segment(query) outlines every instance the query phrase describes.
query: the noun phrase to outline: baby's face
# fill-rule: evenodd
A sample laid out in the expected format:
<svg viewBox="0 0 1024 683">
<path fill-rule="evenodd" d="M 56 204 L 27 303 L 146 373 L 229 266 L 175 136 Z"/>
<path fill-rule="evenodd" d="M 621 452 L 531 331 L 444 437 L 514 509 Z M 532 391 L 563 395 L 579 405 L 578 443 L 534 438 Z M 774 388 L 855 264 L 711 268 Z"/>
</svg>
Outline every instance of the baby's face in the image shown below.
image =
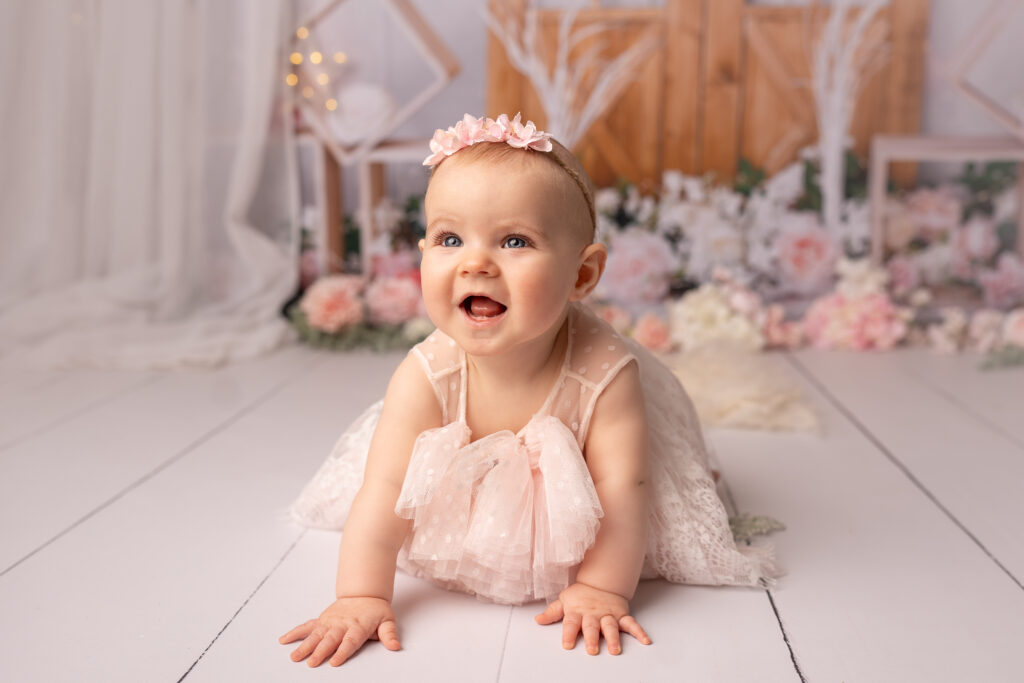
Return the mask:
<svg viewBox="0 0 1024 683">
<path fill-rule="evenodd" d="M 433 322 L 470 355 L 493 355 L 549 339 L 561 324 L 570 301 L 576 298 L 574 290 L 582 252 L 587 242 L 581 235 L 573 205 L 565 200 L 567 192 L 557 168 L 533 159 L 491 160 L 463 160 L 453 155 L 436 170 L 424 201 L 427 225 L 421 269 L 423 293 L 427 312 Z"/>
</svg>

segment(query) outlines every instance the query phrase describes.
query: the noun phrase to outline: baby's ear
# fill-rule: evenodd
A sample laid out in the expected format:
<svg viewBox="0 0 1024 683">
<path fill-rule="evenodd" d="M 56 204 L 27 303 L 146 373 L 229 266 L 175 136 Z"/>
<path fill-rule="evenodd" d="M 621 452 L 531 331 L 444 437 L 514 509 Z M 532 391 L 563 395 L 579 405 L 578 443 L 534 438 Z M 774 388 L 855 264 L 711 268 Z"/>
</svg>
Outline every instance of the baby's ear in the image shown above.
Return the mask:
<svg viewBox="0 0 1024 683">
<path fill-rule="evenodd" d="M 418 242 L 418 247 L 421 253 L 423 252 L 424 248 L 425 240 L 421 238 Z"/>
<path fill-rule="evenodd" d="M 603 244 L 592 243 L 583 250 L 581 256 L 574 288 L 570 296 L 570 301 L 579 301 L 585 298 L 591 293 L 598 283 L 605 268 L 607 257 L 607 249 Z"/>
</svg>

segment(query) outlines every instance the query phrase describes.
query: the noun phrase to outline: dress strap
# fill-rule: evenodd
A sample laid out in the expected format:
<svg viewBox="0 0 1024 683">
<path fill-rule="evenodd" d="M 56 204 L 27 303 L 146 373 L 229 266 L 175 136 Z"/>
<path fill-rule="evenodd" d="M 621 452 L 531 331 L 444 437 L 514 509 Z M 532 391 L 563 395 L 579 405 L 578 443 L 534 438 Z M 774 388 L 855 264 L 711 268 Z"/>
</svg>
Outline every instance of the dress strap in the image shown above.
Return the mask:
<svg viewBox="0 0 1024 683">
<path fill-rule="evenodd" d="M 414 346 L 410 353 L 417 358 L 433 388 L 442 411 L 443 424 L 447 424 L 455 420 L 456 416 L 464 412 L 464 408 L 460 408 L 460 397 L 464 399 L 464 355 L 452 339 L 439 330 L 435 330 L 425 340 Z"/>
</svg>

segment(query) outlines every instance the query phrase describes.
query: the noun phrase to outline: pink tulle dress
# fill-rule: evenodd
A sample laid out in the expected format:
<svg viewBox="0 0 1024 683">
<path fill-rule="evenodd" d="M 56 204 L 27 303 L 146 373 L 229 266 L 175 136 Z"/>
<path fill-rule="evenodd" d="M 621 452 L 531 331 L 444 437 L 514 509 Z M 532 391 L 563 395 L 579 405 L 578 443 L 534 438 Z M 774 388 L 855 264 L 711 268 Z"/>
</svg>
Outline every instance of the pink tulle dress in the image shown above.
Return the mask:
<svg viewBox="0 0 1024 683">
<path fill-rule="evenodd" d="M 417 437 L 395 513 L 413 521 L 398 558 L 398 568 L 446 587 L 502 603 L 516 604 L 555 597 L 570 581 L 601 526 L 602 508 L 582 453 L 590 421 L 601 393 L 628 362 L 638 362 L 649 424 L 649 528 L 643 578 L 663 577 L 676 583 L 757 585 L 775 575 L 770 546 L 736 546 L 708 464 L 708 456 L 693 406 L 676 378 L 664 365 L 631 340 L 622 337 L 583 306 L 573 305 L 568 320 L 569 342 L 561 372 L 543 406 L 517 434 L 504 430 L 474 440 L 465 420 L 467 367 L 464 353 L 439 330 L 410 351 L 419 361 L 434 388 L 443 416 L 443 425 Z M 293 518 L 310 527 L 341 529 L 361 483 L 370 441 L 381 412 L 380 401 L 358 418 L 340 438 L 335 448 L 292 507 Z"/>
</svg>

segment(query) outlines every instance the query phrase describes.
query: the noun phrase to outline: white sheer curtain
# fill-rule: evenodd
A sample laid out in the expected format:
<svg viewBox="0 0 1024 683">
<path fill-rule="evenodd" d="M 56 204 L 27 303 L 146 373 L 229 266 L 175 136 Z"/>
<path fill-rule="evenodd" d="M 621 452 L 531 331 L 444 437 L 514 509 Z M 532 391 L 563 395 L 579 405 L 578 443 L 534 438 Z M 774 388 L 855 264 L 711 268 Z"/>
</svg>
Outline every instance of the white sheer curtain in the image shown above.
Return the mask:
<svg viewBox="0 0 1024 683">
<path fill-rule="evenodd" d="M 295 287 L 296 211 L 295 160 L 282 95 L 285 38 L 290 30 L 290 3 L 286 0 L 3 0 L 0 4 L 0 362 L 146 367 L 209 365 L 256 355 L 282 344 L 291 334 L 278 312 Z"/>
</svg>

